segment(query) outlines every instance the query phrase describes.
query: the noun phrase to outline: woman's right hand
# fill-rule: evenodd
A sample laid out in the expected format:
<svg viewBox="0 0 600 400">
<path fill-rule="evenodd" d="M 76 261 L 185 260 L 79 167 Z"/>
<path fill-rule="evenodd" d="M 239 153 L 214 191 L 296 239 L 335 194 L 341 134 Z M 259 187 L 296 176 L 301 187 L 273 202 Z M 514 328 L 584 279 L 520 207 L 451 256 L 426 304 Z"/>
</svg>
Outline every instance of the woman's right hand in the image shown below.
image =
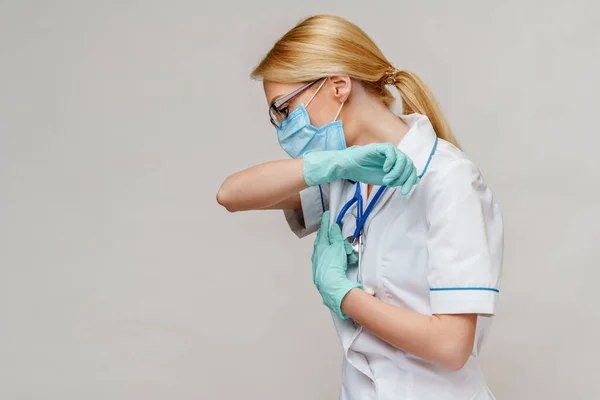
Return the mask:
<svg viewBox="0 0 600 400">
<path fill-rule="evenodd" d="M 364 146 L 353 146 L 344 150 L 334 151 L 308 152 L 304 156 L 304 179 L 309 186 L 313 186 L 342 179 L 347 179 L 373 185 L 402 186 L 402 194 L 406 195 L 419 182 L 416 169 L 411 159 L 391 143 L 374 143 Z"/>
</svg>

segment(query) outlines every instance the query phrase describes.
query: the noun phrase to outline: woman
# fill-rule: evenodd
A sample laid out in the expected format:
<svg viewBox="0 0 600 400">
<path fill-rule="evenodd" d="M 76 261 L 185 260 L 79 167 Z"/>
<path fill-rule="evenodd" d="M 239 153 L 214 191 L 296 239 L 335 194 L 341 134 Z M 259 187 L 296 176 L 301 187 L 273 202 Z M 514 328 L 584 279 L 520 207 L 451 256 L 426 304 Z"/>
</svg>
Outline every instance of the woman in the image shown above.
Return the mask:
<svg viewBox="0 0 600 400">
<path fill-rule="evenodd" d="M 478 353 L 496 306 L 503 250 L 503 226 L 500 211 L 476 166 L 461 151 L 430 92 L 415 74 L 395 69 L 369 37 L 355 25 L 339 17 L 320 15 L 305 19 L 279 39 L 251 75 L 263 79 L 271 123 L 275 126 L 281 146 L 294 159 L 268 162 L 234 174 L 225 180 L 216 198 L 229 211 L 283 209 L 291 228 L 300 238 L 318 230 L 312 258 L 313 280 L 332 315 L 344 352 L 341 399 L 465 399 L 492 399 L 478 363 Z M 397 116 L 388 108 L 393 100 L 386 86 L 396 86 L 402 99 L 403 115 Z M 361 261 L 346 238 L 353 240 Z M 361 196 L 365 202 L 348 202 Z"/>
</svg>

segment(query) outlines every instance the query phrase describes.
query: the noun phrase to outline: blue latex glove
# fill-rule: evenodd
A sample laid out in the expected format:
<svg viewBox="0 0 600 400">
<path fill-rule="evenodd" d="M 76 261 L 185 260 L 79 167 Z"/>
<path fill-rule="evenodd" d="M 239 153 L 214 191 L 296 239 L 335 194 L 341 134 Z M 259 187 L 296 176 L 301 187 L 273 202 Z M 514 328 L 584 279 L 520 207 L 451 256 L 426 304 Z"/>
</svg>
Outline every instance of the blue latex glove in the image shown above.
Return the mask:
<svg viewBox="0 0 600 400">
<path fill-rule="evenodd" d="M 312 257 L 313 277 L 313 281 L 322 297 L 324 304 L 344 320 L 349 317 L 341 312 L 341 303 L 345 295 L 353 288 L 363 288 L 359 283 L 351 281 L 346 277 L 347 263 L 347 258 L 352 249 L 348 242 L 343 238 L 339 225 L 334 223 L 330 228 L 330 215 L 329 210 L 323 214 L 321 224 L 314 245 L 314 249 Z"/>
<path fill-rule="evenodd" d="M 409 193 L 413 186 L 419 182 L 416 169 L 411 159 L 391 143 L 374 143 L 364 146 L 353 146 L 344 150 L 309 152 L 305 153 L 303 157 L 304 163 L 304 179 L 309 186 L 314 186 L 343 179 L 374 185 L 402 186 L 401 194 L 405 195 Z"/>
</svg>

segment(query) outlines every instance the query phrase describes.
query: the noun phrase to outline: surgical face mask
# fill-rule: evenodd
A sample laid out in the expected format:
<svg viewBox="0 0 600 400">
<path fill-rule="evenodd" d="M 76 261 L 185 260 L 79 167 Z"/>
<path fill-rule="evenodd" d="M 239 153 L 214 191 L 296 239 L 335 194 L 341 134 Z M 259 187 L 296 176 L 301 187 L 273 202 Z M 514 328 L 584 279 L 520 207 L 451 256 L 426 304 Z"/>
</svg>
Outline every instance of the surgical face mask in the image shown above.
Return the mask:
<svg viewBox="0 0 600 400">
<path fill-rule="evenodd" d="M 342 121 L 336 120 L 343 106 L 343 102 L 333 121 L 319 128 L 317 128 L 310 124 L 310 119 L 305 106 L 302 104 L 295 110 L 288 115 L 287 119 L 283 121 L 281 127 L 277 129 L 279 144 L 292 158 L 298 158 L 308 151 L 342 150 L 346 148 L 345 138 L 342 126 Z M 307 103 L 307 107 L 325 82 L 325 80 Z"/>
</svg>

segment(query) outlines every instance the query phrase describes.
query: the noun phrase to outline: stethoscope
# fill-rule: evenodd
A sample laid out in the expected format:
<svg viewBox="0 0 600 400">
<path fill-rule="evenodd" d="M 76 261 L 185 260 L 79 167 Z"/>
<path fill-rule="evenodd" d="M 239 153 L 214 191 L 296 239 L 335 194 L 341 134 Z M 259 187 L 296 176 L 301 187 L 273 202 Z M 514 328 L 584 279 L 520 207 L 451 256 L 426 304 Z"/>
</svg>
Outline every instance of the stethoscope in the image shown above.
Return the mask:
<svg viewBox="0 0 600 400">
<path fill-rule="evenodd" d="M 358 257 L 357 279 L 359 283 L 362 283 L 361 264 L 364 247 L 363 229 L 366 221 L 373 210 L 376 203 L 388 187 L 384 185 L 379 188 L 363 213 L 363 199 L 361 191 L 360 182 L 348 181 L 356 185 L 354 196 L 349 201 L 344 204 L 335 222 L 339 225 L 342 221 L 350 207 L 357 203 L 356 227 L 352 235 L 345 239 L 351 243 L 353 251 L 357 253 Z M 432 149 L 422 172 L 418 177 L 420 180 L 426 172 L 437 147 L 438 141 L 437 135 Z"/>
</svg>

